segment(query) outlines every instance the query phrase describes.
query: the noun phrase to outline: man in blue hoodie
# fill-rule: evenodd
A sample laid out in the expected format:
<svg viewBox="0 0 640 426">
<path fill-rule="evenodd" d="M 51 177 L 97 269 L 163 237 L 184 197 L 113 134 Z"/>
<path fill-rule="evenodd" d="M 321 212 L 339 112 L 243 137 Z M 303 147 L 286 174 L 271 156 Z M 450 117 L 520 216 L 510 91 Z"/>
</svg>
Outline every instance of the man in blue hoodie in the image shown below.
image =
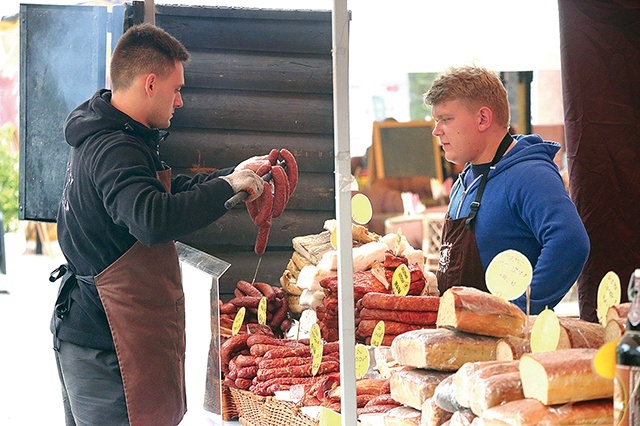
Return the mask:
<svg viewBox="0 0 640 426">
<path fill-rule="evenodd" d="M 553 160 L 560 147 L 559 143 L 544 141 L 537 135 L 509 135 L 510 113 L 506 89 L 496 74 L 482 67 L 465 66 L 449 69 L 439 76 L 425 95 L 425 103 L 431 105 L 435 124 L 433 135 L 438 137 L 447 161 L 466 165 L 452 189 L 442 237 L 440 259 L 437 272 L 440 294 L 452 286 L 470 286 L 486 291 L 485 270 L 496 255 L 508 249 L 513 249 L 525 255 L 533 267 L 530 312 L 535 315 L 547 307 L 551 309 L 559 303 L 577 279 L 586 261 L 590 247 L 587 233 L 574 205 L 568 195 L 557 167 Z M 514 301 L 521 309 L 526 310 L 526 294 Z"/>
<path fill-rule="evenodd" d="M 263 193 L 264 183 L 254 171 L 270 162 L 266 156 L 249 158 L 240 165 L 206 174 L 171 176 L 171 170 L 159 159 L 158 146 L 175 110 L 183 105 L 181 91 L 184 84 L 183 64 L 189 60 L 189 54 L 181 43 L 160 28 L 144 24 L 129 29 L 119 40 L 111 59 L 112 90 L 101 90 L 70 113 L 64 127 L 65 137 L 71 148 L 61 203 L 58 214 L 58 239 L 67 262 L 52 274 L 51 281 L 62 278 L 51 326 L 63 397 L 67 425 L 177 425 L 186 411 L 184 372 L 185 341 L 183 293 L 177 252 L 173 241 L 211 224 L 226 212 L 225 201 L 243 189 L 249 193 L 248 202 Z"/>
</svg>

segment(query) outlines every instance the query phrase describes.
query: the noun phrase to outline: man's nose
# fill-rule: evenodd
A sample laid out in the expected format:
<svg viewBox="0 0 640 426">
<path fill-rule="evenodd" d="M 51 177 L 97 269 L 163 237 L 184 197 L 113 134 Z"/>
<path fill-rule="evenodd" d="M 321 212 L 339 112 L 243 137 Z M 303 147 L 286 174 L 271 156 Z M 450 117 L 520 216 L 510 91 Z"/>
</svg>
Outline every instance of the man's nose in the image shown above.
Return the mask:
<svg viewBox="0 0 640 426">
<path fill-rule="evenodd" d="M 182 97 L 180 92 L 179 91 L 176 97 L 175 96 L 174 104 L 174 108 L 180 108 L 183 106 L 183 102 Z"/>
</svg>

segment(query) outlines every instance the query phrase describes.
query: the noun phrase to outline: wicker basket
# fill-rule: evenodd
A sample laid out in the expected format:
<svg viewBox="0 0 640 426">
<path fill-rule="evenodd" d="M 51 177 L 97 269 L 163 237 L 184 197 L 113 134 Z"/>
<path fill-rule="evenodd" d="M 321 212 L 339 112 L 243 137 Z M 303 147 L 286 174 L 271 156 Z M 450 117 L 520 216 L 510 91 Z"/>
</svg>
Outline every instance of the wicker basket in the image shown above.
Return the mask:
<svg viewBox="0 0 640 426">
<path fill-rule="evenodd" d="M 240 419 L 249 425 L 264 425 L 263 407 L 265 398 L 244 390 L 234 388 L 230 388 L 231 394 Z"/>
<path fill-rule="evenodd" d="M 274 397 L 262 397 L 247 391 L 231 388 L 230 391 L 239 415 L 239 421 L 242 425 L 249 426 L 281 426 L 285 425 L 298 426 L 318 426 L 319 422 L 303 413 L 302 413 L 299 406 L 291 402 L 283 401 L 279 400 Z"/>
<path fill-rule="evenodd" d="M 263 410 L 265 418 L 265 424 L 271 426 L 291 425 L 292 426 L 318 426 L 319 422 L 303 413 L 300 409 L 300 406 L 292 402 L 279 400 L 274 397 L 268 397 L 263 407 Z"/>
<path fill-rule="evenodd" d="M 229 387 L 223 383 L 222 386 L 221 396 L 222 402 L 222 414 L 221 416 L 223 421 L 227 421 L 237 419 L 239 415 L 237 407 L 235 400 L 232 395 Z"/>
</svg>

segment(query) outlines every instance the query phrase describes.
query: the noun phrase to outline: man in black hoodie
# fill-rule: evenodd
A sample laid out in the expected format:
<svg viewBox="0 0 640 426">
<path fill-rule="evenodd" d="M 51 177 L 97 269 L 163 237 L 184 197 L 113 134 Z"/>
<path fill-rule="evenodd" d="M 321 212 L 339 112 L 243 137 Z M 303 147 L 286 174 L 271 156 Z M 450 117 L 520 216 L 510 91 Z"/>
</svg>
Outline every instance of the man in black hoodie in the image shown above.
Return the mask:
<svg viewBox="0 0 640 426">
<path fill-rule="evenodd" d="M 255 172 L 259 166 L 269 165 L 268 156 L 252 157 L 237 167 L 192 177 L 178 176 L 171 178 L 170 171 L 159 159 L 158 146 L 165 128 L 169 127 L 174 110 L 182 106 L 181 89 L 184 84 L 183 64 L 189 60 L 189 54 L 180 42 L 159 28 L 145 24 L 130 28 L 119 40 L 111 60 L 112 90 L 101 90 L 69 114 L 63 130 L 71 149 L 61 204 L 58 215 L 58 239 L 67 262 L 52 274 L 52 280 L 63 278 L 51 325 L 68 425 L 122 425 L 131 424 L 174 425 L 179 423 L 186 410 L 184 382 L 184 304 L 177 253 L 173 241 L 208 225 L 226 213 L 224 202 L 242 189 L 249 193 L 248 202 L 255 199 L 263 192 L 263 181 Z"/>
</svg>

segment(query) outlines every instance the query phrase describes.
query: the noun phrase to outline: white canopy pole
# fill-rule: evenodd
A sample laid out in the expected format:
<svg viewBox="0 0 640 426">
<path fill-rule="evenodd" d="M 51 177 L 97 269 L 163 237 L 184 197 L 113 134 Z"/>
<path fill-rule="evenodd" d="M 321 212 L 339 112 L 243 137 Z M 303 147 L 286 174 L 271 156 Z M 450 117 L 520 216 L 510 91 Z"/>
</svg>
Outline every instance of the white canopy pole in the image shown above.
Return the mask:
<svg viewBox="0 0 640 426">
<path fill-rule="evenodd" d="M 332 19 L 333 81 L 335 180 L 335 186 L 338 238 L 338 285 L 341 380 L 342 395 L 341 400 L 342 425 L 355 426 L 357 417 L 355 377 L 355 339 L 352 241 L 351 194 L 350 147 L 349 121 L 348 49 L 349 41 L 349 19 L 346 0 L 334 0 Z"/>
</svg>

